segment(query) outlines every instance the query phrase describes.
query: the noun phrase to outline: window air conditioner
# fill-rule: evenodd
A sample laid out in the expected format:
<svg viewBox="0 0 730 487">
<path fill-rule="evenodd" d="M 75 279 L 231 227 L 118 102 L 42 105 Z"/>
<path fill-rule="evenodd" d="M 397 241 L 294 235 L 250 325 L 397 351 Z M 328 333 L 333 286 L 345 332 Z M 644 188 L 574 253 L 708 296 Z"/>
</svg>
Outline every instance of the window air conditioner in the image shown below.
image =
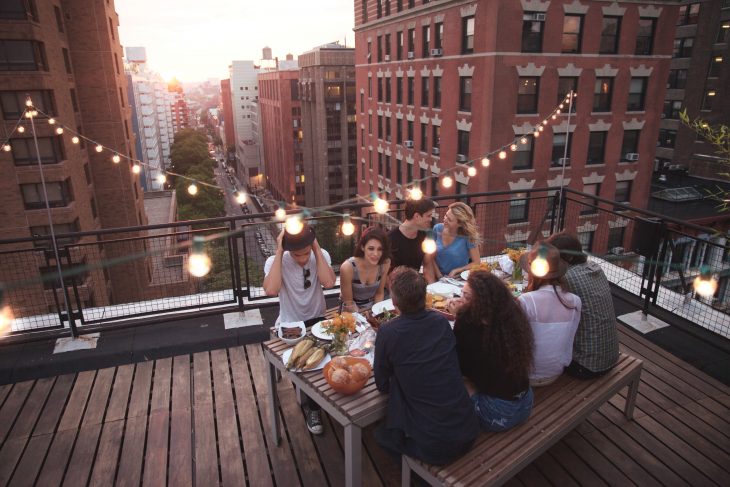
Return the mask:
<svg viewBox="0 0 730 487">
<path fill-rule="evenodd" d="M 389 62 L 390 60 L 390 55 L 386 54 L 384 56 L 384 60 L 385 62 Z"/>
<path fill-rule="evenodd" d="M 546 14 L 544 13 L 536 13 L 532 14 L 532 20 L 537 21 L 545 21 L 546 19 Z"/>
<path fill-rule="evenodd" d="M 391 136 L 386 136 L 386 140 L 387 142 L 391 142 Z"/>
<path fill-rule="evenodd" d="M 412 51 L 408 51 L 407 56 L 408 59 L 414 59 L 415 55 L 416 54 Z"/>
<path fill-rule="evenodd" d="M 436 147 L 433 147 L 432 150 L 432 154 L 435 155 L 439 155 L 440 153 L 440 148 Z"/>
<path fill-rule="evenodd" d="M 614 255 L 622 255 L 624 252 L 624 248 L 622 247 L 614 247 L 610 249 L 610 253 Z"/>
<path fill-rule="evenodd" d="M 432 49 L 431 50 L 431 56 L 436 57 L 442 56 L 443 52 L 441 48 L 434 48 Z"/>
<path fill-rule="evenodd" d="M 570 165 L 570 158 L 559 158 L 558 163 L 558 165 L 563 166 L 564 166 Z"/>
<path fill-rule="evenodd" d="M 414 142 L 411 140 L 405 140 L 403 144 L 405 148 L 413 148 L 414 146 Z"/>
<path fill-rule="evenodd" d="M 628 161 L 638 161 L 639 157 L 639 154 L 637 153 L 628 153 L 625 155 L 625 159 Z"/>
<path fill-rule="evenodd" d="M 467 156 L 462 154 L 457 154 L 456 159 L 459 162 L 466 162 L 467 160 Z"/>
</svg>

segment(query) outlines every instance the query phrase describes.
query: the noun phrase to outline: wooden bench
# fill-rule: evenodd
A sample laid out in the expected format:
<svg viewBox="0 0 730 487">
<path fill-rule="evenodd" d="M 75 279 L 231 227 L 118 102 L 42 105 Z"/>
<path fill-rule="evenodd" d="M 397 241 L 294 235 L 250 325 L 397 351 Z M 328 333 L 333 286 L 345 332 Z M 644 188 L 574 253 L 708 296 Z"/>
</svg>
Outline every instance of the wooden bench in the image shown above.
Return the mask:
<svg viewBox="0 0 730 487">
<path fill-rule="evenodd" d="M 580 380 L 564 375 L 553 384 L 535 389 L 534 407 L 528 421 L 506 432 L 480 434 L 471 450 L 464 456 L 446 466 L 432 466 L 404 455 L 402 459 L 402 486 L 410 486 L 412 470 L 433 486 L 449 485 L 468 486 L 502 485 L 587 418 L 594 411 L 628 385 L 624 414 L 631 421 L 639 384 L 642 366 L 641 360 L 622 353 L 615 368 L 604 376 L 590 380 Z"/>
</svg>

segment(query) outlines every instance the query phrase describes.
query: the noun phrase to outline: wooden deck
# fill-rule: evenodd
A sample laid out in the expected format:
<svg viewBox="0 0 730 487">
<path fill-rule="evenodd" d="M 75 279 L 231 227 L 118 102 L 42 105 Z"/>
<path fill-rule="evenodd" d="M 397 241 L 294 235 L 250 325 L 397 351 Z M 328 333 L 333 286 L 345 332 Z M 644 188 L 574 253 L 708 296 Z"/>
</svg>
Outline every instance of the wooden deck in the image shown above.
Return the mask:
<svg viewBox="0 0 730 487">
<path fill-rule="evenodd" d="M 265 362 L 259 345 L 240 347 L 0 386 L 0 485 L 34 485 L 210 486 L 216 485 L 293 486 L 343 485 L 342 431 L 327 419 L 325 435 L 313 438 L 306 429 L 290 383 L 283 381 L 279 384 L 284 431 L 281 448 L 272 446 L 269 429 Z M 634 422 L 627 423 L 622 414 L 624 397 L 618 395 L 580 426 L 513 479 L 511 485 L 694 485 L 724 485 L 730 477 L 730 389 L 633 333 L 621 329 L 622 350 L 645 360 Z M 399 485 L 400 469 L 375 446 L 371 431 L 366 431 L 363 470 L 366 485 Z"/>
</svg>

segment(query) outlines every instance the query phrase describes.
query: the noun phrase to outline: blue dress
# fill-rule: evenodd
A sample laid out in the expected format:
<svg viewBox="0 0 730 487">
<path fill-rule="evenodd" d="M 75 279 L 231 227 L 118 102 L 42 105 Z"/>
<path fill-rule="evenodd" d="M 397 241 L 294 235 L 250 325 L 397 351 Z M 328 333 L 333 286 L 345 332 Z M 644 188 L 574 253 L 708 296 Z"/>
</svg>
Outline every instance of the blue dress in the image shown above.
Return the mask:
<svg viewBox="0 0 730 487">
<path fill-rule="evenodd" d="M 453 269 L 465 266 L 470 262 L 470 257 L 469 253 L 470 249 L 475 248 L 475 244 L 469 242 L 468 237 L 457 235 L 450 245 L 444 246 L 442 235 L 444 226 L 442 222 L 433 227 L 437 248 L 436 257 L 435 261 L 440 271 L 443 275 L 448 275 Z"/>
</svg>

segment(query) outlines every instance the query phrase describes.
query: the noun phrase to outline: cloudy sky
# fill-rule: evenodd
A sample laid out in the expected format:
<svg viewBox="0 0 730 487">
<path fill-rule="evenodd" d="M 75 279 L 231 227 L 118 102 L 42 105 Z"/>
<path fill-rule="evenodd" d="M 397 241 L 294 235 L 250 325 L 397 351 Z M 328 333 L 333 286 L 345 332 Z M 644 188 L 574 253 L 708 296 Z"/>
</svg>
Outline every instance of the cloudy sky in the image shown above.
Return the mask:
<svg viewBox="0 0 730 487">
<path fill-rule="evenodd" d="M 339 40 L 353 46 L 354 9 L 352 0 L 312 0 L 304 2 L 300 0 L 115 0 L 120 19 L 119 33 L 123 46 L 145 46 L 150 67 L 168 79 L 174 76 L 185 82 L 202 81 L 209 77 L 224 78 L 228 76 L 227 67 L 231 60 L 261 59 L 261 48 L 267 45 L 273 49 L 273 55 L 283 59 L 287 52 L 297 55 L 318 45 Z"/>
</svg>

